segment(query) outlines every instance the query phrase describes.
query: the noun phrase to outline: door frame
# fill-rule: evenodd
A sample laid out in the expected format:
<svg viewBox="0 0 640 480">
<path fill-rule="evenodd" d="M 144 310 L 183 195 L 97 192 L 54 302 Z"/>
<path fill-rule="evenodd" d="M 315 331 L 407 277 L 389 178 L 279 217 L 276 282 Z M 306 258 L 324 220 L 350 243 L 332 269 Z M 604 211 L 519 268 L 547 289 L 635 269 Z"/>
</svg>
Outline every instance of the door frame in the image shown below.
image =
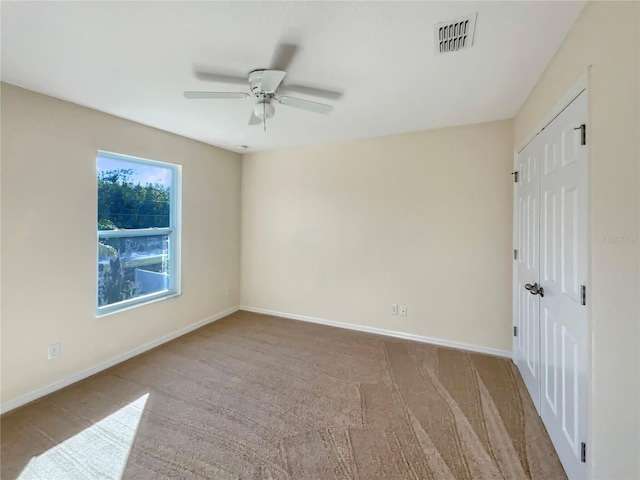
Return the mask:
<svg viewBox="0 0 640 480">
<path fill-rule="evenodd" d="M 514 148 L 513 165 L 513 172 L 518 170 L 518 155 L 527 145 L 583 92 L 587 95 L 588 112 L 587 117 L 587 146 L 590 141 L 591 113 L 589 105 L 589 86 L 590 66 L 559 99 L 522 141 Z M 590 307 L 590 288 L 587 288 L 587 362 L 587 399 L 586 416 L 587 416 L 585 437 L 589 443 L 593 445 L 591 434 L 592 376 L 592 311 Z M 591 149 L 587 148 L 587 192 L 586 197 L 587 207 L 587 238 L 584 239 L 587 252 L 587 287 L 591 286 L 591 222 Z M 517 278 L 518 268 L 512 251 L 512 328 L 517 327 L 517 305 L 518 285 Z M 517 247 L 516 229 L 518 224 L 518 209 L 516 205 L 518 193 L 518 184 L 514 180 L 512 201 L 513 209 L 512 244 L 514 251 Z M 517 367 L 517 340 L 515 334 L 512 338 L 512 361 Z M 591 461 L 592 455 L 587 453 L 587 479 L 591 478 L 592 465 Z M 533 402 L 540 417 L 537 403 Z M 589 452 L 589 444 L 586 451 Z"/>
</svg>

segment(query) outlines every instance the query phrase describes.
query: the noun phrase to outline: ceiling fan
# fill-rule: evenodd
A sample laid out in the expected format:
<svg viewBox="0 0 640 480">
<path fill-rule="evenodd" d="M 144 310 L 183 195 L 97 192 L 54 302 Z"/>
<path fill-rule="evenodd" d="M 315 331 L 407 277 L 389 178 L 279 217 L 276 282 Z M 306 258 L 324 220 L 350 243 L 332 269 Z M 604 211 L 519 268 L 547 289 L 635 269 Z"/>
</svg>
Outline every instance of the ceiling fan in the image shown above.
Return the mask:
<svg viewBox="0 0 640 480">
<path fill-rule="evenodd" d="M 196 76 L 200 79 L 232 84 L 249 84 L 251 93 L 239 92 L 184 91 L 184 96 L 188 99 L 246 99 L 252 95 L 258 99 L 252 111 L 248 124 L 253 125 L 263 124 L 266 131 L 266 120 L 273 117 L 275 113 L 274 101 L 284 105 L 326 115 L 333 111 L 333 106 L 326 104 L 284 95 L 279 95 L 279 91 L 285 91 L 297 92 L 318 97 L 335 99 L 340 98 L 341 93 L 316 88 L 282 84 L 286 74 L 285 70 L 299 47 L 291 44 L 282 44 L 278 47 L 273 63 L 275 69 L 259 69 L 249 72 L 248 78 L 223 74 L 196 71 Z"/>
</svg>

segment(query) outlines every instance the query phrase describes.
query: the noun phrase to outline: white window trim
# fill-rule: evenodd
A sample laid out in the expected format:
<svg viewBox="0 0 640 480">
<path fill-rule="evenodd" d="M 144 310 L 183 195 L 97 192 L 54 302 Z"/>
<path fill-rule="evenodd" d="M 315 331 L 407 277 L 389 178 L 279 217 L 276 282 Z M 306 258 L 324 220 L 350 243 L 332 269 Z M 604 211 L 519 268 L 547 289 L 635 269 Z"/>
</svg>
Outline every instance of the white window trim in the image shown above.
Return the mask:
<svg viewBox="0 0 640 480">
<path fill-rule="evenodd" d="M 96 318 L 112 314 L 135 307 L 174 297 L 181 295 L 181 253 L 182 171 L 181 165 L 147 159 L 100 150 L 97 151 L 96 162 L 98 157 L 111 158 L 117 160 L 131 161 L 137 163 L 168 168 L 172 171 L 172 185 L 170 207 L 170 227 L 162 228 L 103 230 L 97 230 L 97 219 L 96 224 L 97 235 L 96 244 L 96 293 L 95 297 L 96 307 Z M 169 235 L 170 256 L 171 260 L 169 266 L 170 289 L 145 295 L 100 307 L 98 303 L 98 283 L 99 239 L 104 238 L 162 235 Z"/>
</svg>

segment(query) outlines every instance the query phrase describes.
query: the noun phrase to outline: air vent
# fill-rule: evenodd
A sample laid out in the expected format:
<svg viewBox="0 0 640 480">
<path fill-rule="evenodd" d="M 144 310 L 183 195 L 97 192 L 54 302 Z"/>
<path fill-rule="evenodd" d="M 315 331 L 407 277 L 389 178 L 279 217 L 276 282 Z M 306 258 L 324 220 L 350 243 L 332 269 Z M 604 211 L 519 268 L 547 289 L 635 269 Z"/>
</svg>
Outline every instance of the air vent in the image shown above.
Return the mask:
<svg viewBox="0 0 640 480">
<path fill-rule="evenodd" d="M 446 22 L 442 22 L 434 26 L 436 54 L 442 54 L 452 52 L 471 47 L 473 43 L 477 13 L 454 19 Z"/>
</svg>

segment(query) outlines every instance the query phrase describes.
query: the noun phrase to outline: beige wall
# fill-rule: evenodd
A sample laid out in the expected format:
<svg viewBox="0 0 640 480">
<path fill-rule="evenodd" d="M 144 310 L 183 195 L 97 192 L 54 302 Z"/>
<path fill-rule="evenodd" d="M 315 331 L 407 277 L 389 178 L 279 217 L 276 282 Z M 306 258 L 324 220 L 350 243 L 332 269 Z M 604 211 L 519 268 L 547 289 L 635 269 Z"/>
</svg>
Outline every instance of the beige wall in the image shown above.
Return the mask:
<svg viewBox="0 0 640 480">
<path fill-rule="evenodd" d="M 513 134 L 511 120 L 319 146 L 251 154 L 243 157 L 242 204 L 242 305 L 403 332 L 509 351 L 511 347 L 511 254 Z M 390 316 L 389 309 L 391 303 L 408 305 L 408 317 Z"/>
<path fill-rule="evenodd" d="M 591 342 L 592 346 L 590 408 L 591 421 L 588 448 L 592 478 L 611 479 L 640 479 L 640 303 L 640 247 L 638 241 L 640 234 L 640 144 L 640 4 L 636 2 L 589 2 L 561 47 L 515 119 L 515 144 L 519 145 L 554 104 L 589 67 L 589 114 L 588 139 L 590 159 L 590 286 Z M 607 237 L 624 238 L 623 243 L 606 242 Z"/>
<path fill-rule="evenodd" d="M 78 373 L 237 305 L 239 300 L 240 183 L 241 163 L 239 155 L 82 107 L 8 85 L 2 84 L 2 362 L 2 404 Z M 95 317 L 96 263 L 96 152 L 98 148 L 182 165 L 183 182 L 182 249 L 182 296 L 100 318 Z M 61 342 L 61 358 L 47 361 L 47 345 L 57 341 Z"/>
</svg>

